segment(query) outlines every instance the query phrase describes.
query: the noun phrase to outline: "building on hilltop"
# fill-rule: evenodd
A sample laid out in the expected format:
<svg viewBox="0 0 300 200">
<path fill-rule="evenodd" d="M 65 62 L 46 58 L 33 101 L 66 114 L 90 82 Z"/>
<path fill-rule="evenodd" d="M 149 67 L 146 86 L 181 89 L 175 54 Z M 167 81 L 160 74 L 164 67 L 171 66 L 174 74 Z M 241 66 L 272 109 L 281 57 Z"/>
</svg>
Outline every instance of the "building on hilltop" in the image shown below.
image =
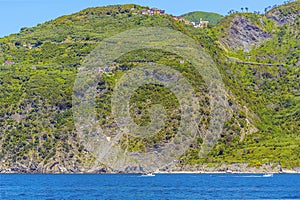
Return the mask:
<svg viewBox="0 0 300 200">
<path fill-rule="evenodd" d="M 209 21 L 203 21 L 202 18 L 200 18 L 199 23 L 195 22 L 193 22 L 193 26 L 196 28 L 204 28 L 208 27 L 209 23 Z"/>
<path fill-rule="evenodd" d="M 199 21 L 200 22 L 192 22 L 182 17 L 178 16 L 173 16 L 173 18 L 174 20 L 182 22 L 186 24 L 186 25 L 190 25 L 195 27 L 196 28 L 205 28 L 209 26 L 209 21 L 203 21 L 201 17 Z"/>
<path fill-rule="evenodd" d="M 177 21 L 180 21 L 188 25 L 193 25 L 193 23 L 186 19 L 182 17 L 177 16 L 173 16 L 173 19 Z"/>
<path fill-rule="evenodd" d="M 161 10 L 157 8 L 153 8 L 146 10 L 147 9 L 142 10 L 142 15 L 164 15 L 165 14 L 165 10 Z"/>
</svg>

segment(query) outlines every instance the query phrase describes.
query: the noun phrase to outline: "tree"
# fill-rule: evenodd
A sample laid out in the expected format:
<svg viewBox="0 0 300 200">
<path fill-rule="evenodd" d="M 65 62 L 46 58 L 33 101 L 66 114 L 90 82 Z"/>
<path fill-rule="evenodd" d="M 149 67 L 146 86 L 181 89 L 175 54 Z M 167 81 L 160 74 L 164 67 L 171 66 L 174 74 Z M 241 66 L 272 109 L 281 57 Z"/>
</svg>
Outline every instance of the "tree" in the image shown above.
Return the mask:
<svg viewBox="0 0 300 200">
<path fill-rule="evenodd" d="M 248 12 L 248 7 L 245 7 L 246 12 Z"/>
<path fill-rule="evenodd" d="M 244 8 L 242 7 L 241 9 L 243 13 Z"/>
<path fill-rule="evenodd" d="M 235 12 L 232 8 L 228 13 L 229 15 L 234 13 Z"/>
<path fill-rule="evenodd" d="M 234 10 L 231 9 L 228 13 L 229 15 L 234 13 Z"/>
</svg>

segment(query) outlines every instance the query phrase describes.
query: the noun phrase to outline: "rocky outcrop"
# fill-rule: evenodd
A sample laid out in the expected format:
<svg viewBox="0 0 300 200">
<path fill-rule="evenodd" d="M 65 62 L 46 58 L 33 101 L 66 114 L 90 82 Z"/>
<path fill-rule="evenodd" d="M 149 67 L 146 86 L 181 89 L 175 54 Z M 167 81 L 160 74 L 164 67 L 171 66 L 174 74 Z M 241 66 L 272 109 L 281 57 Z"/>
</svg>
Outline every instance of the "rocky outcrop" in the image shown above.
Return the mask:
<svg viewBox="0 0 300 200">
<path fill-rule="evenodd" d="M 225 37 L 221 39 L 221 43 L 222 43 L 226 46 L 231 48 L 232 49 L 237 50 L 241 48 L 246 52 L 250 51 L 252 47 L 257 46 L 263 42 L 273 37 L 270 33 L 264 31 L 255 25 L 242 15 L 236 15 L 231 22 L 229 28 L 228 32 L 228 36 Z"/>
<path fill-rule="evenodd" d="M 84 167 L 79 164 L 73 166 L 71 165 L 65 165 L 64 163 L 60 162 L 50 162 L 49 164 L 45 164 L 31 163 L 29 166 L 16 162 L 12 164 L 6 164 L 2 161 L 0 164 L 0 173 L 6 174 L 70 174 L 91 173 L 95 174 L 110 173 L 115 173 L 114 171 L 108 168 L 103 166 L 91 167 Z"/>
<path fill-rule="evenodd" d="M 193 165 L 177 166 L 171 169 L 162 172 L 170 173 L 175 172 L 187 172 L 208 173 L 247 173 L 256 174 L 261 173 L 259 174 L 266 173 L 300 173 L 300 168 L 294 167 L 296 168 L 288 169 L 282 168 L 280 164 L 276 163 L 265 163 L 260 166 L 250 166 L 249 164 L 245 163 L 234 163 L 228 164 L 222 163 L 224 164 L 217 164 L 213 166 L 209 165 L 210 164 L 197 165 Z"/>
<path fill-rule="evenodd" d="M 279 25 L 283 25 L 287 24 L 294 23 L 296 19 L 299 14 L 298 15 L 294 13 L 289 15 L 281 15 L 283 14 L 279 11 L 281 10 L 276 10 L 275 12 L 269 13 L 267 15 L 268 18 L 274 21 Z"/>
<path fill-rule="evenodd" d="M 299 2 L 298 2 L 289 3 L 293 6 L 286 5 L 288 6 L 285 6 L 277 7 L 273 9 L 266 14 L 267 17 L 272 20 L 280 26 L 287 24 L 295 23 L 297 18 L 299 18 L 300 12 L 299 6 Z"/>
</svg>

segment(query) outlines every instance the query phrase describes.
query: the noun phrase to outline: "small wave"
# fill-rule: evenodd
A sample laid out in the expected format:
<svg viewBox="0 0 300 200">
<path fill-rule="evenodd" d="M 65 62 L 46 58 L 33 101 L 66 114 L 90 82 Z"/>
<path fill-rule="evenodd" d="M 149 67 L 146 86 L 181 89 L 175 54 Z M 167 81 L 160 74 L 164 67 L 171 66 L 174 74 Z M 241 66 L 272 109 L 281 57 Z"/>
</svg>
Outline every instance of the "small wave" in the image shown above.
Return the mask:
<svg viewBox="0 0 300 200">
<path fill-rule="evenodd" d="M 226 176 L 215 176 L 215 177 L 230 178 L 266 178 L 262 175 L 232 175 L 234 176 L 230 175 L 228 176 L 224 175 Z"/>
<path fill-rule="evenodd" d="M 261 175 L 246 175 L 244 176 L 236 176 L 234 177 L 245 178 L 263 178 L 263 176 Z"/>
</svg>

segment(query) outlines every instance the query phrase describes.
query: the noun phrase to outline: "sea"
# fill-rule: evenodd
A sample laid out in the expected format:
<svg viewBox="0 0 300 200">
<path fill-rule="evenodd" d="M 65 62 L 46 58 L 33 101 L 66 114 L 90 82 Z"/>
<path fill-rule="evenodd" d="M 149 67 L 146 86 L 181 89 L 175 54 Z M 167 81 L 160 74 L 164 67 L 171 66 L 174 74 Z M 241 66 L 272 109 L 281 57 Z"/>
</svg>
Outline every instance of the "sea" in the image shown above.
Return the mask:
<svg viewBox="0 0 300 200">
<path fill-rule="evenodd" d="M 109 175 L 89 174 L 85 175 L 73 174 L 61 174 L 53 175 L 37 174 L 33 175 L 15 174 L 0 174 L 0 199 L 45 199 L 49 200 L 54 199 L 102 199 L 106 200 L 149 199 L 153 200 L 160 199 L 172 200 L 175 199 L 271 199 L 300 199 L 300 174 L 274 174 L 273 177 L 265 177 L 259 174 L 157 174 L 154 176 L 146 176 L 127 174 L 115 174 Z"/>
</svg>

